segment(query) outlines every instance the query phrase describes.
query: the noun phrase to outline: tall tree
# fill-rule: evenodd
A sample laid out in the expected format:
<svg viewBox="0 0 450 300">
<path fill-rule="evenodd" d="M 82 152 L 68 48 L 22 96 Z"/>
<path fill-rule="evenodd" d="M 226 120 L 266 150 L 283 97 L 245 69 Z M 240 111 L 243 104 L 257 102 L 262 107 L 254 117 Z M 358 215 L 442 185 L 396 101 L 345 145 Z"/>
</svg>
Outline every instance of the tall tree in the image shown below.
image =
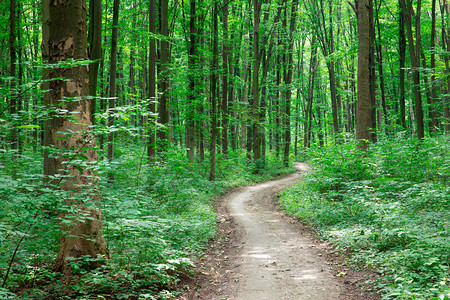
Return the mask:
<svg viewBox="0 0 450 300">
<path fill-rule="evenodd" d="M 261 127 L 259 107 L 259 95 L 260 91 L 259 86 L 259 79 L 260 57 L 259 41 L 260 19 L 260 15 L 262 3 L 262 0 L 253 0 L 254 2 L 253 10 L 254 16 L 253 23 L 253 56 L 252 99 L 252 105 L 251 110 L 253 133 L 253 146 L 254 160 L 256 164 L 258 169 L 260 168 L 261 158 Z"/>
<path fill-rule="evenodd" d="M 291 126 L 290 122 L 291 112 L 291 100 L 292 88 L 291 86 L 293 74 L 293 62 L 294 40 L 293 34 L 294 36 L 296 18 L 297 12 L 298 0 L 293 0 L 291 8 L 290 21 L 290 25 L 288 33 L 287 62 L 287 71 L 285 74 L 285 83 L 287 89 L 285 95 L 286 96 L 285 103 L 285 112 L 284 137 L 284 156 L 283 161 L 285 166 L 288 166 L 289 160 L 290 147 L 291 135 Z"/>
<path fill-rule="evenodd" d="M 197 95 L 196 88 L 196 76 L 198 76 L 196 73 L 196 35 L 197 37 L 196 28 L 196 0 L 190 0 L 190 5 L 189 40 L 189 56 L 188 60 L 189 68 L 189 79 L 187 108 L 186 111 L 186 139 L 187 157 L 190 163 L 194 163 L 195 147 L 195 114 L 195 108 Z"/>
<path fill-rule="evenodd" d="M 408 46 L 409 50 L 414 86 L 413 86 L 415 102 L 415 115 L 418 139 L 424 139 L 424 126 L 422 102 L 420 87 L 420 74 L 419 69 L 421 37 L 420 30 L 420 22 L 421 0 L 418 0 L 416 13 L 414 13 L 411 0 L 400 0 L 401 6 L 404 13 L 405 23 L 407 31 Z M 415 27 L 416 33 L 414 38 L 413 34 L 412 21 L 413 16 L 415 19 Z"/>
<path fill-rule="evenodd" d="M 230 75 L 228 63 L 229 52 L 228 39 L 228 3 L 224 3 L 223 8 L 222 7 L 223 19 L 223 40 L 222 63 L 222 67 L 223 71 L 222 78 L 222 104 L 221 108 L 222 116 L 222 150 L 225 157 L 227 157 L 228 153 L 228 122 L 229 118 L 228 113 L 228 103 L 229 77 Z M 228 2 L 228 0 L 224 1 Z"/>
<path fill-rule="evenodd" d="M 210 154 L 210 167 L 209 180 L 214 182 L 216 174 L 215 170 L 216 158 L 216 151 L 217 129 L 217 81 L 218 59 L 218 22 L 217 18 L 218 8 L 218 1 L 215 1 L 213 8 L 212 20 L 213 24 L 213 39 L 212 43 L 213 49 L 212 53 L 213 57 L 212 57 L 210 89 L 211 93 L 211 131 Z"/>
<path fill-rule="evenodd" d="M 167 104 L 169 89 L 168 62 L 169 64 L 169 44 L 168 37 L 169 39 L 168 6 L 168 0 L 160 0 L 160 33 L 162 37 L 160 55 L 160 92 L 158 112 L 158 123 L 163 126 L 157 131 L 158 145 L 158 149 L 164 152 L 168 146 L 168 132 L 169 114 Z"/>
<path fill-rule="evenodd" d="M 113 113 L 115 108 L 117 95 L 116 89 L 117 89 L 116 83 L 117 75 L 117 57 L 118 31 L 119 9 L 120 0 L 114 0 L 113 5 L 113 13 L 112 32 L 111 39 L 110 62 L 109 92 L 108 107 L 108 128 L 112 128 L 114 125 L 114 115 Z M 113 132 L 110 132 L 107 137 L 108 144 L 107 149 L 107 156 L 108 160 L 112 160 L 114 155 L 114 149 L 113 144 L 114 136 Z"/>
<path fill-rule="evenodd" d="M 149 45 L 148 82 L 148 96 L 149 102 L 150 118 L 147 118 L 148 133 L 149 135 L 147 147 L 147 154 L 148 160 L 156 155 L 156 143 L 154 115 L 156 111 L 156 107 L 155 103 L 156 99 L 156 62 L 157 58 L 156 45 L 156 40 L 155 36 L 157 32 L 156 31 L 156 0 L 149 0 L 149 34 L 150 32 Z"/>
<path fill-rule="evenodd" d="M 44 61 L 50 65 L 44 73 L 44 79 L 49 81 L 48 90 L 44 95 L 44 102 L 47 108 L 57 111 L 45 122 L 45 145 L 48 147 L 44 154 L 44 173 L 49 184 L 64 191 L 63 196 L 67 210 L 62 209 L 59 216 L 61 221 L 60 225 L 62 232 L 58 257 L 55 264 L 56 269 L 62 271 L 67 277 L 73 273 L 68 258 L 82 259 L 89 255 L 92 259 L 85 262 L 88 269 L 98 267 L 101 261 L 97 259 L 100 254 L 107 258 L 108 254 L 105 240 L 103 236 L 103 230 L 100 207 L 96 205 L 100 198 L 96 183 L 98 181 L 97 176 L 87 165 L 97 160 L 93 136 L 88 132 L 91 122 L 88 78 L 89 78 L 88 68 L 87 64 L 77 64 L 67 68 L 58 67 L 53 65 L 70 60 L 88 60 L 86 17 L 86 0 L 73 0 L 68 3 L 43 0 L 42 4 L 43 18 L 42 24 L 43 32 L 42 52 Z M 73 160 L 74 155 L 78 157 L 83 157 L 88 164 L 79 163 L 80 159 Z"/>
<path fill-rule="evenodd" d="M 358 0 L 357 4 L 358 26 L 358 94 L 356 118 L 356 138 L 360 140 L 359 147 L 362 149 L 366 150 L 368 146 L 368 143 L 371 139 L 371 134 L 370 130 L 372 125 L 371 102 L 370 91 L 370 65 L 369 61 L 370 45 L 370 9 L 369 0 Z"/>
<path fill-rule="evenodd" d="M 95 123 L 96 102 L 98 79 L 98 73 L 100 61 L 102 55 L 101 51 L 102 43 L 102 0 L 91 0 L 89 3 L 89 13 L 90 17 L 89 22 L 89 29 L 88 38 L 90 59 L 94 61 L 89 65 L 89 92 L 92 97 L 91 104 L 91 113 L 92 123 Z"/>
<path fill-rule="evenodd" d="M 399 81 L 400 97 L 399 101 L 400 107 L 400 123 L 405 131 L 407 129 L 406 124 L 406 105 L 405 98 L 406 100 L 405 91 L 405 78 L 406 44 L 406 38 L 404 20 L 404 13 L 405 13 L 401 4 L 401 0 L 399 0 L 399 39 L 398 43 L 399 47 L 399 71 L 400 77 Z"/>
</svg>

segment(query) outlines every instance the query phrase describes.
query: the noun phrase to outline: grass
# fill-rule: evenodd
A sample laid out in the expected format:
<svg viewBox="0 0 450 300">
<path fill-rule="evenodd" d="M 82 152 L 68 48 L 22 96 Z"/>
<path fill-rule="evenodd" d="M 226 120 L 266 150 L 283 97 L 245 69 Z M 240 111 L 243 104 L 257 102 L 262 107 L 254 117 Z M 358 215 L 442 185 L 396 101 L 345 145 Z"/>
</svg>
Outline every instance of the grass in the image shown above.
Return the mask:
<svg viewBox="0 0 450 300">
<path fill-rule="evenodd" d="M 400 136 L 396 139 L 384 139 L 371 146 L 368 154 L 360 153 L 353 144 L 332 146 L 321 149 L 314 149 L 309 152 L 313 169 L 303 182 L 284 192 L 280 200 L 287 211 L 313 225 L 323 237 L 331 241 L 339 248 L 351 250 L 354 267 L 363 268 L 368 267 L 376 269 L 380 276 L 371 286 L 381 290 L 384 299 L 450 299 L 450 139 L 444 136 L 427 139 L 421 142 Z"/>
</svg>

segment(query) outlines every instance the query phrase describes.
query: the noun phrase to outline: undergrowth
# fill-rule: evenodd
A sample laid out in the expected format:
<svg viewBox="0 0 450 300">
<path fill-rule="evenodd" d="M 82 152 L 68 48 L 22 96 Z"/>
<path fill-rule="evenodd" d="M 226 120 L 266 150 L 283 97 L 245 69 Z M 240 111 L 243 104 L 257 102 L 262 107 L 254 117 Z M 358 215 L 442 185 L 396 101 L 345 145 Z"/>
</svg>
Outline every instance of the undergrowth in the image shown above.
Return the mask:
<svg viewBox="0 0 450 300">
<path fill-rule="evenodd" d="M 304 181 L 283 193 L 280 201 L 287 211 L 314 226 L 324 238 L 329 239 L 339 248 L 350 250 L 353 264 L 361 268 L 369 267 L 376 270 L 381 276 L 370 285 L 383 293 L 383 299 L 450 299 L 450 138 L 446 137 L 429 138 L 421 142 L 400 136 L 396 139 L 383 139 L 371 146 L 367 154 L 359 152 L 354 144 L 347 144 L 332 146 L 321 149 L 312 149 L 309 153 L 313 168 Z"/>
<path fill-rule="evenodd" d="M 58 212 L 62 203 L 55 190 L 49 190 L 42 185 L 42 170 L 41 153 L 27 149 L 20 155 L 4 151 L 0 159 L 0 275 L 3 280 L 11 263 L 11 270 L 4 285 L 0 281 L 0 299 L 166 299 L 173 298 L 177 291 L 173 290 L 179 274 L 193 265 L 193 261 L 205 250 L 216 229 L 216 216 L 213 209 L 214 200 L 222 193 L 231 188 L 270 179 L 275 176 L 293 171 L 293 168 L 282 168 L 282 163 L 274 156 L 268 156 L 266 169 L 255 175 L 253 163 L 249 163 L 243 151 L 231 151 L 227 160 L 218 154 L 216 169 L 216 182 L 207 181 L 209 173 L 209 160 L 207 156 L 204 162 L 197 161 L 192 165 L 187 162 L 184 150 L 172 149 L 163 158 L 148 164 L 144 155 L 145 149 L 126 139 L 116 145 L 115 160 L 111 163 L 104 160 L 99 163 L 104 231 L 111 258 L 102 268 L 91 271 L 84 270 L 82 261 L 71 262 L 76 275 L 65 282 L 61 281 L 60 274 L 52 270 L 59 247 L 58 241 L 61 233 L 58 223 Z M 112 183 L 107 181 L 106 173 L 115 175 Z"/>
</svg>

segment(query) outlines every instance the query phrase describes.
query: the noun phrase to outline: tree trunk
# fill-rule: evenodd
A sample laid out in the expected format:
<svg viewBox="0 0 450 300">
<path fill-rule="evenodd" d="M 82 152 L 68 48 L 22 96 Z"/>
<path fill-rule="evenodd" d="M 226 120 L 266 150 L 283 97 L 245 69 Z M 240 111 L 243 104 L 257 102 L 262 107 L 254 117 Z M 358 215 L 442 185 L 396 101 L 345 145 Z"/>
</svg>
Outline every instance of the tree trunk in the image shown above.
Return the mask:
<svg viewBox="0 0 450 300">
<path fill-rule="evenodd" d="M 254 156 L 253 158 L 256 165 L 257 173 L 262 166 L 261 163 L 261 124 L 259 118 L 260 114 L 259 109 L 259 76 L 260 60 L 259 37 L 260 15 L 262 0 L 254 0 L 254 13 L 253 48 L 253 56 L 252 99 L 252 109 L 253 137 L 253 150 Z"/>
<path fill-rule="evenodd" d="M 94 61 L 90 64 L 89 69 L 89 94 L 93 97 L 91 101 L 91 120 L 94 125 L 95 123 L 96 101 L 97 92 L 98 72 L 99 68 L 100 60 L 102 56 L 101 50 L 102 44 L 102 5 L 101 0 L 93 0 L 89 2 L 89 13 L 90 17 L 89 24 L 89 32 L 88 39 L 90 50 L 90 59 Z"/>
<path fill-rule="evenodd" d="M 69 258 L 82 259 L 89 256 L 95 259 L 85 262 L 86 269 L 91 269 L 101 266 L 100 256 L 109 257 L 103 233 L 100 207 L 86 206 L 86 201 L 95 204 L 101 200 L 97 185 L 98 179 L 97 175 L 88 168 L 88 164 L 80 164 L 70 159 L 74 153 L 85 158 L 87 162 L 96 162 L 97 156 L 93 135 L 88 131 L 91 124 L 89 92 L 89 80 L 88 67 L 84 65 L 79 65 L 68 68 L 49 68 L 44 73 L 44 80 L 49 80 L 49 91 L 44 94 L 44 103 L 48 109 L 55 108 L 60 110 L 45 121 L 45 144 L 50 150 L 46 150 L 44 154 L 44 174 L 51 185 L 62 190 L 65 203 L 70 208 L 71 212 L 61 210 L 59 216 L 62 221 L 60 225 L 62 232 L 58 257 L 54 267 L 66 277 L 72 274 Z M 46 63 L 53 64 L 71 59 L 78 60 L 88 60 L 86 28 L 86 4 L 84 0 L 71 1 L 70 4 L 45 0 L 42 2 L 43 20 L 43 58 Z M 63 175 L 64 181 L 57 178 Z M 65 78 L 66 80 L 56 79 L 52 78 Z"/>
<path fill-rule="evenodd" d="M 156 92 L 156 62 L 157 58 L 156 45 L 156 40 L 154 36 L 157 33 L 156 28 L 156 0 L 149 0 L 149 30 L 150 36 L 149 41 L 149 45 L 148 80 L 148 98 L 150 102 L 149 105 L 150 117 L 147 118 L 146 123 L 147 128 L 149 136 L 148 140 L 147 149 L 147 159 L 150 161 L 152 157 L 156 156 L 156 144 L 155 127 L 156 129 L 155 118 L 156 108 L 155 101 L 157 101 Z"/>
<path fill-rule="evenodd" d="M 311 52 L 309 68 L 308 88 L 307 93 L 307 102 L 305 111 L 304 124 L 304 147 L 309 149 L 310 145 L 311 138 L 312 116 L 312 103 L 314 91 L 315 77 L 316 73 L 317 61 L 317 49 L 315 36 L 313 36 L 311 43 Z"/>
<path fill-rule="evenodd" d="M 368 143 L 371 139 L 371 134 L 370 129 L 372 125 L 370 89 L 370 65 L 369 61 L 370 45 L 370 11 L 369 0 L 358 0 L 358 39 L 359 43 L 358 58 L 358 96 L 356 122 L 356 138 L 360 140 L 359 147 L 364 150 L 367 150 Z"/>
<path fill-rule="evenodd" d="M 195 149 L 195 141 L 194 118 L 197 92 L 196 89 L 196 78 L 197 74 L 196 65 L 196 27 L 195 23 L 196 15 L 196 0 L 190 0 L 190 30 L 189 35 L 190 39 L 188 65 L 189 63 L 189 72 L 188 79 L 189 77 L 188 98 L 186 112 L 186 152 L 189 163 L 194 163 Z"/>
<path fill-rule="evenodd" d="M 120 0 L 114 0 L 113 5 L 113 17 L 112 30 L 111 43 L 110 66 L 109 95 L 108 104 L 108 128 L 111 129 L 114 125 L 114 119 L 113 115 L 115 108 L 115 104 L 117 96 L 116 90 L 117 64 L 117 50 L 118 28 L 119 8 Z M 108 160 L 112 160 L 114 156 L 114 149 L 113 145 L 114 135 L 111 131 L 107 138 L 108 143 L 107 150 L 107 156 Z M 112 179 L 113 178 L 112 174 L 109 174 L 109 178 Z"/>
<path fill-rule="evenodd" d="M 229 101 L 228 96 L 229 83 L 228 85 L 230 75 L 228 63 L 229 52 L 228 29 L 228 3 L 225 3 L 222 10 L 223 12 L 223 43 L 222 62 L 223 66 L 222 89 L 222 149 L 225 159 L 228 155 L 228 123 L 229 119 L 228 112 L 228 105 Z M 227 0 L 224 1 L 227 2 Z"/>
<path fill-rule="evenodd" d="M 217 80 L 218 58 L 218 22 L 217 18 L 218 8 L 218 2 L 216 1 L 214 5 L 213 12 L 213 58 L 211 72 L 211 115 L 212 119 L 211 126 L 211 132 L 210 155 L 210 169 L 209 180 L 214 182 L 215 178 L 215 160 L 216 150 L 217 128 L 217 93 Z"/>
<path fill-rule="evenodd" d="M 168 92 L 169 86 L 168 66 L 169 58 L 169 44 L 167 40 L 169 36 L 168 27 L 168 0 L 160 0 L 161 18 L 160 17 L 161 25 L 161 29 L 160 33 L 165 38 L 161 41 L 160 70 L 160 87 L 161 87 L 159 100 L 158 123 L 162 126 L 157 132 L 158 146 L 158 150 L 164 152 L 167 150 L 169 142 L 168 139 L 168 131 L 169 115 L 167 107 Z"/>
<path fill-rule="evenodd" d="M 287 71 L 285 81 L 286 87 L 287 85 L 285 106 L 286 104 L 285 111 L 286 117 L 285 121 L 284 136 L 284 156 L 283 161 L 285 166 L 287 167 L 289 163 L 290 146 L 291 138 L 291 124 L 290 120 L 291 116 L 291 98 L 292 88 L 291 86 L 293 74 L 293 60 L 294 42 L 294 38 L 293 36 L 295 29 L 296 16 L 297 12 L 298 0 L 294 0 L 292 4 L 291 10 L 291 14 L 290 25 L 288 36 L 288 52 Z"/>
<path fill-rule="evenodd" d="M 9 40 L 10 61 L 9 76 L 11 77 L 10 90 L 12 91 L 10 95 L 9 109 L 9 113 L 14 117 L 17 111 L 17 102 L 18 96 L 16 92 L 16 10 L 17 6 L 16 4 L 16 0 L 10 0 L 10 12 L 9 21 L 10 25 Z M 11 133 L 10 144 L 12 150 L 18 150 L 18 142 L 17 131 L 14 124 L 11 129 Z"/>
<path fill-rule="evenodd" d="M 437 97 L 437 85 L 435 73 L 436 63 L 435 55 L 436 51 L 435 43 L 436 37 L 436 0 L 432 0 L 432 12 L 431 10 L 432 18 L 431 36 L 430 49 L 431 47 L 430 65 L 432 74 L 431 77 L 431 102 L 429 108 L 429 116 L 431 120 L 429 128 L 430 133 L 431 133 L 439 129 L 439 125 L 438 120 L 435 104 Z"/>
<path fill-rule="evenodd" d="M 417 136 L 419 140 L 424 139 L 424 128 L 423 113 L 420 86 L 419 61 L 420 39 L 420 16 L 421 0 L 418 0 L 417 6 L 417 10 L 415 18 L 416 40 L 416 44 L 414 44 L 414 41 L 412 29 L 412 21 L 411 19 L 414 14 L 413 11 L 411 0 L 407 0 L 407 5 L 405 0 L 400 0 L 404 13 L 410 56 L 412 72 L 413 72 L 413 78 L 414 86 L 413 86 L 415 101 L 415 113 Z"/>
<path fill-rule="evenodd" d="M 401 0 L 399 0 L 399 7 L 400 5 L 399 12 L 399 57 L 400 67 L 399 71 L 400 79 L 399 87 L 400 91 L 400 100 L 399 98 L 400 106 L 400 124 L 403 128 L 403 130 L 407 130 L 406 122 L 406 118 L 405 85 L 405 72 L 406 50 L 406 41 L 404 20 L 404 16 L 405 12 L 402 7 Z"/>
<path fill-rule="evenodd" d="M 445 0 L 443 1 L 442 18 L 442 32 L 443 48 L 450 54 L 450 3 Z M 444 116 L 444 127 L 446 135 L 450 135 L 450 95 L 449 97 L 450 89 L 450 77 L 447 77 L 446 83 L 446 93 L 442 100 L 443 100 Z M 446 69 L 447 74 L 450 74 L 450 55 L 445 55 L 444 58 Z"/>
</svg>

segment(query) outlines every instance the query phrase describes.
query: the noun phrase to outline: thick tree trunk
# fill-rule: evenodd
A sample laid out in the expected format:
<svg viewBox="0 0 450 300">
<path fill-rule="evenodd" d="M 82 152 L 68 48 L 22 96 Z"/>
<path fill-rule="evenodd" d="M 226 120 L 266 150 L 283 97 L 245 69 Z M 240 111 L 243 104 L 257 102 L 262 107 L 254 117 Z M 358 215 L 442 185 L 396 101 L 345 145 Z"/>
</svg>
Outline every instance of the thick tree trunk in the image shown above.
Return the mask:
<svg viewBox="0 0 450 300">
<path fill-rule="evenodd" d="M 364 150 L 367 150 L 368 143 L 371 139 L 371 134 L 370 130 L 372 126 L 370 92 L 370 66 L 369 62 L 370 44 L 370 11 L 369 0 L 358 0 L 358 39 L 359 43 L 358 58 L 358 97 L 356 117 L 356 138 L 360 140 L 359 147 Z"/>
<path fill-rule="evenodd" d="M 69 158 L 75 153 L 79 156 L 83 156 L 87 162 L 93 162 L 97 160 L 94 138 L 88 131 L 91 124 L 89 92 L 89 82 L 88 67 L 84 65 L 79 65 L 68 68 L 49 68 L 44 73 L 44 79 L 49 79 L 48 90 L 44 95 L 44 101 L 47 108 L 57 108 L 58 112 L 45 121 L 45 145 L 51 149 L 44 152 L 44 173 L 49 183 L 65 192 L 63 196 L 66 206 L 70 208 L 71 213 L 62 209 L 60 213 L 62 235 L 60 241 L 60 250 L 54 267 L 66 276 L 72 275 L 72 269 L 67 258 L 82 259 L 89 256 L 95 259 L 100 257 L 109 258 L 105 240 L 103 236 L 103 231 L 100 208 L 93 205 L 101 199 L 97 185 L 98 180 L 97 175 L 84 164 L 79 164 Z M 86 28 L 86 2 L 82 0 L 71 1 L 67 3 L 44 0 L 42 4 L 43 12 L 43 60 L 49 64 L 53 64 L 70 59 L 79 60 L 88 60 Z M 87 270 L 100 266 L 101 260 L 85 261 Z M 65 78 L 65 80 L 51 78 Z M 92 203 L 87 206 L 88 201 Z"/>
<path fill-rule="evenodd" d="M 259 76 L 260 60 L 259 37 L 260 15 L 262 0 L 254 0 L 254 10 L 253 51 L 253 61 L 252 94 L 252 110 L 253 139 L 253 150 L 254 156 L 253 158 L 257 168 L 257 171 L 262 167 L 261 162 L 261 124 L 259 118 L 260 113 L 259 110 L 259 101 L 260 103 L 259 94 L 260 93 L 259 86 Z"/>
</svg>

